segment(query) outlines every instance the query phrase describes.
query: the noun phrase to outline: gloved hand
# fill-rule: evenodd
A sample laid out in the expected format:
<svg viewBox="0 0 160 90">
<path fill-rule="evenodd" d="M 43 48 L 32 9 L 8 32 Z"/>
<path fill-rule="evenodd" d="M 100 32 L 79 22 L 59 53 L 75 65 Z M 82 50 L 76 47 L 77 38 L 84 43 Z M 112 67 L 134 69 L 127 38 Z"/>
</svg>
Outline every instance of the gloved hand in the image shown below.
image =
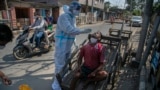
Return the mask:
<svg viewBox="0 0 160 90">
<path fill-rule="evenodd" d="M 32 27 L 34 28 L 30 28 L 32 29 L 36 29 L 38 27 Z"/>
<path fill-rule="evenodd" d="M 91 29 L 85 29 L 80 32 L 86 34 L 84 33 L 89 33 L 93 30 Z"/>
</svg>

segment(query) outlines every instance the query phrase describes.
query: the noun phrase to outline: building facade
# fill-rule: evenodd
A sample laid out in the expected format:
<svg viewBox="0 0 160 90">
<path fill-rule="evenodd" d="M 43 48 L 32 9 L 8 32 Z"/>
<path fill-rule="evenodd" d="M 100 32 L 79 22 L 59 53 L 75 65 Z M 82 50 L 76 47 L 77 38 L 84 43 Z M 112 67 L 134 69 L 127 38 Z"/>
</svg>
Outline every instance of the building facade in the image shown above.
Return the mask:
<svg viewBox="0 0 160 90">
<path fill-rule="evenodd" d="M 10 26 L 12 26 L 13 29 L 18 29 L 23 26 L 25 25 L 29 25 L 33 23 L 34 19 L 34 13 L 36 9 L 39 9 L 41 11 L 41 15 L 44 16 L 45 16 L 45 12 L 46 10 L 50 10 L 54 19 L 54 22 L 56 25 L 59 15 L 63 13 L 62 5 L 69 5 L 70 2 L 74 0 L 8 0 L 7 4 L 8 10 L 0 10 L 0 19 L 1 21 L 5 21 L 7 20 Z M 79 16 L 78 18 L 77 16 L 77 24 L 85 24 L 90 22 L 94 22 L 96 23 L 98 21 L 102 21 L 103 19 L 104 4 L 104 0 L 75 0 L 78 1 L 82 6 L 81 12 Z"/>
<path fill-rule="evenodd" d="M 0 23 L 5 23 L 9 25 L 9 27 L 10 25 L 12 29 L 20 29 L 25 25 L 31 25 L 33 23 L 34 19 L 34 14 L 37 8 L 38 9 L 41 11 L 41 15 L 44 16 L 45 16 L 45 11 L 47 10 L 51 10 L 52 12 L 52 8 L 55 8 L 55 6 L 50 4 L 43 3 L 37 2 L 35 4 L 34 0 L 32 0 L 32 2 L 28 0 L 8 0 L 7 4 L 8 10 L 0 10 Z"/>
<path fill-rule="evenodd" d="M 104 20 L 104 0 L 78 0 L 79 2 L 80 4 L 81 2 L 82 8 L 80 17 L 84 19 L 80 19 L 82 20 L 82 22 L 88 23 L 92 22 L 97 23 L 95 22 Z"/>
</svg>

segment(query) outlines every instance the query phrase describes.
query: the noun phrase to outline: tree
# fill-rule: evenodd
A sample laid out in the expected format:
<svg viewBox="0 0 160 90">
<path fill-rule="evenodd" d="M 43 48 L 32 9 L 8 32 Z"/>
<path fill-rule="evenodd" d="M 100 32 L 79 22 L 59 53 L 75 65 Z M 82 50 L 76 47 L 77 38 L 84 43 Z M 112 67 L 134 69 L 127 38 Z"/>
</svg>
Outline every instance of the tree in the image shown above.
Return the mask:
<svg viewBox="0 0 160 90">
<path fill-rule="evenodd" d="M 114 11 L 118 11 L 119 10 L 118 6 L 114 6 L 109 8 L 111 9 L 109 10 Z"/>
<path fill-rule="evenodd" d="M 153 13 L 155 12 L 158 12 L 160 9 L 160 3 L 159 2 L 155 2 L 153 8 L 152 7 Z"/>
<path fill-rule="evenodd" d="M 105 2 L 104 6 L 104 10 L 107 11 L 110 7 L 110 2 Z"/>
<path fill-rule="evenodd" d="M 128 4 L 127 8 L 129 11 L 133 11 L 136 7 L 137 3 L 136 4 L 136 0 L 126 0 L 127 5 Z"/>
<path fill-rule="evenodd" d="M 139 16 L 141 15 L 141 10 L 137 10 L 135 9 L 132 13 L 132 15 Z"/>
</svg>

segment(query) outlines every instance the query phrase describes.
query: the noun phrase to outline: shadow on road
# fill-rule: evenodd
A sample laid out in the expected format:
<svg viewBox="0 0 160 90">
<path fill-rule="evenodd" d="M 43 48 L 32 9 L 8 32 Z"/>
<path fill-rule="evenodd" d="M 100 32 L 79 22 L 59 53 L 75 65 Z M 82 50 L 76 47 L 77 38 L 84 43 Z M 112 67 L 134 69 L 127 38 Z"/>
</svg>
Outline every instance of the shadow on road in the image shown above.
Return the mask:
<svg viewBox="0 0 160 90">
<path fill-rule="evenodd" d="M 12 85 L 10 86 L 6 86 L 1 83 L 0 84 L 0 90 L 18 90 L 18 87 L 23 84 L 25 84 L 29 85 L 32 89 L 33 90 L 52 90 L 51 87 L 51 85 L 53 81 L 54 72 L 53 67 L 54 62 L 53 59 L 49 59 L 45 60 L 44 59 L 42 60 L 27 60 L 15 61 L 11 60 L 14 62 L 9 61 L 11 62 L 3 62 L 0 63 L 1 69 L 10 70 L 9 74 L 6 75 L 12 80 Z M 7 59 L 10 59 L 12 55 L 7 55 L 3 57 L 4 61 Z M 16 67 L 13 66 L 15 65 Z"/>
<path fill-rule="evenodd" d="M 126 24 L 126 27 L 130 27 L 130 25 L 128 24 Z"/>
<path fill-rule="evenodd" d="M 11 78 L 13 82 L 14 83 L 10 86 L 8 86 L 1 84 L 0 86 L 0 90 L 20 90 L 18 89 L 20 85 L 25 84 L 29 85 L 32 89 L 33 90 L 52 90 L 51 87 L 53 80 L 51 79 L 45 79 L 42 77 L 53 77 L 53 74 L 48 75 L 36 76 L 30 76 L 26 77 L 26 76 L 21 77 Z M 15 79 L 17 80 L 14 80 Z"/>
<path fill-rule="evenodd" d="M 3 61 L 8 62 L 17 60 L 12 56 L 14 55 L 10 54 L 8 55 L 6 55 L 3 57 Z"/>
<path fill-rule="evenodd" d="M 131 27 L 129 24 L 126 24 L 126 27 Z M 133 26 L 132 27 L 139 27 L 141 26 L 137 26 L 135 25 Z"/>
</svg>

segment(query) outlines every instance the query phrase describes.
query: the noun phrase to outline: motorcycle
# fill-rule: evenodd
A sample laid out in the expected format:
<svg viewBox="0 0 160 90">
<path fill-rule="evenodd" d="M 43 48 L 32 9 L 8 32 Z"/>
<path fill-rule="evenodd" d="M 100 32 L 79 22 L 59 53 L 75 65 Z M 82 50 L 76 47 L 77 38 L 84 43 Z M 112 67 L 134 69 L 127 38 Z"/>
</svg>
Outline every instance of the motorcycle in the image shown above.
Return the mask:
<svg viewBox="0 0 160 90">
<path fill-rule="evenodd" d="M 33 43 L 31 43 L 29 39 L 30 39 L 29 36 L 30 38 L 29 32 L 30 34 L 30 30 L 28 26 L 26 26 L 22 29 L 24 30 L 16 39 L 16 45 L 13 49 L 13 56 L 18 60 L 24 59 L 32 55 L 40 53 L 41 55 L 41 53 L 45 53 L 51 51 L 53 49 L 54 41 L 54 32 L 49 33 L 48 38 L 50 42 L 49 47 L 50 48 L 44 48 L 44 47 L 46 44 L 45 38 L 42 39 L 41 42 L 39 49 L 40 49 L 38 52 L 34 51 L 35 46 L 34 39 L 33 39 Z M 33 34 L 33 36 L 34 38 L 34 35 L 37 35 L 35 34 Z"/>
</svg>

